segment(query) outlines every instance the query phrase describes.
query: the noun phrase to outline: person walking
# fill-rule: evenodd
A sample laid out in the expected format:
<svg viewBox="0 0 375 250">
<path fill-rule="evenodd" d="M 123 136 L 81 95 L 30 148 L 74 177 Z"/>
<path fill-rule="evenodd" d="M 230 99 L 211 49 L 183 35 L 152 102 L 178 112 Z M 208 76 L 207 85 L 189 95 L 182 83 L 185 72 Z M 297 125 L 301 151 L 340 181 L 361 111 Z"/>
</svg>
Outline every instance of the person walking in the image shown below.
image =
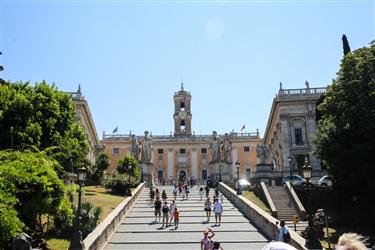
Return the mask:
<svg viewBox="0 0 375 250">
<path fill-rule="evenodd" d="M 190 191 L 188 187 L 188 185 L 185 185 L 186 201 L 187 199 L 188 201 L 188 198 Z"/>
<path fill-rule="evenodd" d="M 168 227 L 169 211 L 168 203 L 165 201 L 162 209 L 163 215 L 162 226 L 163 228 L 165 224 L 165 227 Z"/>
<path fill-rule="evenodd" d="M 203 197 L 203 188 L 202 185 L 199 189 L 199 193 L 200 201 L 202 201 Z"/>
<path fill-rule="evenodd" d="M 174 222 L 175 229 L 179 228 L 178 227 L 179 221 L 179 217 L 180 213 L 178 208 L 176 207 L 173 214 Z"/>
<path fill-rule="evenodd" d="M 155 198 L 158 199 L 159 198 L 160 200 L 160 193 L 158 188 L 156 188 L 155 193 Z"/>
<path fill-rule="evenodd" d="M 217 198 L 214 204 L 215 221 L 215 227 L 216 225 L 220 226 L 221 222 L 221 216 L 223 211 L 223 207 L 221 201 L 220 203 L 218 199 Z"/>
<path fill-rule="evenodd" d="M 167 198 L 167 195 L 164 189 L 162 192 L 162 196 L 161 194 L 163 201 L 164 202 L 166 202 Z"/>
<path fill-rule="evenodd" d="M 211 203 L 210 198 L 207 198 L 207 199 L 204 204 L 204 209 L 206 212 L 207 222 L 211 221 L 210 220 L 211 212 Z"/>
<path fill-rule="evenodd" d="M 154 202 L 155 214 L 155 222 L 159 221 L 160 223 L 161 215 L 161 206 L 162 204 L 159 198 L 156 198 L 156 201 Z M 159 220 L 156 219 L 159 217 Z"/>
<path fill-rule="evenodd" d="M 154 203 L 155 196 L 155 192 L 151 186 L 150 189 L 149 195 L 150 199 L 150 205 L 153 205 Z"/>
<path fill-rule="evenodd" d="M 172 200 L 172 203 L 171 203 L 169 208 L 170 212 L 170 219 L 169 224 L 171 225 L 172 220 L 174 217 L 174 212 L 177 207 L 176 204 L 175 200 Z"/>
<path fill-rule="evenodd" d="M 209 193 L 210 189 L 208 185 L 207 184 L 205 188 L 206 198 L 210 197 L 209 196 Z"/>
<path fill-rule="evenodd" d="M 285 225 L 285 221 L 281 220 L 280 222 L 280 226 L 278 226 L 278 222 L 276 222 L 276 224 L 278 227 L 278 241 L 285 242 L 285 243 L 289 243 L 290 241 L 290 236 L 288 228 Z"/>
<path fill-rule="evenodd" d="M 187 185 L 183 185 L 182 188 L 181 192 L 182 198 L 182 200 L 185 200 L 186 190 L 185 186 Z"/>
<path fill-rule="evenodd" d="M 174 199 L 175 201 L 177 199 L 177 195 L 178 191 L 177 185 L 174 185 L 173 193 Z"/>
<path fill-rule="evenodd" d="M 201 241 L 201 250 L 212 250 L 213 246 L 213 244 L 212 239 L 215 235 L 211 228 L 206 228 L 203 233 L 203 239 Z"/>
</svg>

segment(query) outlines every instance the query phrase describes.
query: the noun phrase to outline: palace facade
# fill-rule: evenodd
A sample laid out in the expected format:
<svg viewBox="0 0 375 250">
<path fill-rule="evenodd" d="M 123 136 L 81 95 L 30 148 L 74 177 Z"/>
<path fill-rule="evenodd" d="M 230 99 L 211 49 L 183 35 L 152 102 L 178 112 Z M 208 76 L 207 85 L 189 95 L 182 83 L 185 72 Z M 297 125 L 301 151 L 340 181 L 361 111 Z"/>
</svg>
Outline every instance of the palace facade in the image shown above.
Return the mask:
<svg viewBox="0 0 375 250">
<path fill-rule="evenodd" d="M 273 101 L 264 137 L 260 137 L 259 132 L 245 133 L 239 133 L 232 131 L 218 136 L 213 127 L 213 135 L 197 135 L 192 132 L 192 112 L 191 108 L 192 96 L 181 84 L 181 89 L 174 93 L 173 100 L 174 110 L 173 114 L 174 134 L 166 135 L 149 135 L 152 141 L 151 165 L 152 177 L 160 177 L 168 180 L 170 176 L 175 179 L 181 177 L 194 177 L 205 180 L 209 177 L 215 179 L 220 177 L 225 181 L 231 181 L 237 174 L 237 165 L 240 178 L 248 178 L 252 176 L 257 176 L 257 166 L 261 165 L 257 153 L 257 145 L 265 145 L 268 152 L 262 152 L 262 163 L 266 160 L 271 169 L 273 176 L 289 175 L 292 170 L 294 174 L 301 174 L 300 169 L 306 160 L 312 166 L 314 175 L 320 175 L 321 167 L 319 158 L 313 154 L 313 142 L 312 137 L 316 130 L 316 119 L 315 112 L 317 99 L 325 92 L 326 88 L 310 88 L 306 81 L 306 88 L 300 89 L 283 89 L 280 83 L 280 89 Z M 124 134 L 107 134 L 103 132 L 103 139 L 99 142 L 88 105 L 79 88 L 78 92 L 71 94 L 76 105 L 78 119 L 86 132 L 90 146 L 89 158 L 93 163 L 98 149 L 104 150 L 110 156 L 110 166 L 106 173 L 111 174 L 115 171 L 119 161 L 127 155 L 132 155 L 140 160 L 141 156 L 140 152 L 134 153 L 134 142 L 141 142 L 145 139 L 145 135 Z"/>
</svg>

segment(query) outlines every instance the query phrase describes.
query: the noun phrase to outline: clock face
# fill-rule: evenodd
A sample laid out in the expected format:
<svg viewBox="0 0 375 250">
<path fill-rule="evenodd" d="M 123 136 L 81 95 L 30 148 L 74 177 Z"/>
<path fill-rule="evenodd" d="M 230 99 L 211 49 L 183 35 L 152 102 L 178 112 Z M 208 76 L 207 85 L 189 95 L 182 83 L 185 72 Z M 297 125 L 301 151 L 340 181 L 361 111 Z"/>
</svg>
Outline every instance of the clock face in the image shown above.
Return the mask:
<svg viewBox="0 0 375 250">
<path fill-rule="evenodd" d="M 185 111 L 180 111 L 179 114 L 178 113 L 180 119 L 185 119 L 187 115 Z"/>
</svg>

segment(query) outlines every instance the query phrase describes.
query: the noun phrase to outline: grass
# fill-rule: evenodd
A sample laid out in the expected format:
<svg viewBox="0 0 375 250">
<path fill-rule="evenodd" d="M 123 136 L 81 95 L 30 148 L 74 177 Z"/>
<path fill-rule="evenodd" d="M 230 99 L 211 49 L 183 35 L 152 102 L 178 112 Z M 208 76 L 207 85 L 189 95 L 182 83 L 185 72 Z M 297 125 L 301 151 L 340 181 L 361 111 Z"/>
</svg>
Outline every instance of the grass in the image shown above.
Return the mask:
<svg viewBox="0 0 375 250">
<path fill-rule="evenodd" d="M 100 207 L 102 208 L 102 212 L 100 216 L 100 221 L 101 221 L 110 213 L 122 202 L 125 197 L 123 196 L 111 194 L 108 190 L 101 186 L 86 186 L 85 185 L 84 190 L 83 202 L 88 202 L 94 205 L 95 206 Z"/>
<path fill-rule="evenodd" d="M 111 194 L 108 190 L 101 186 L 86 186 L 82 188 L 84 190 L 82 198 L 82 202 L 88 202 L 98 207 L 102 207 L 102 212 L 100 216 L 100 222 L 118 206 L 122 202 L 125 197 L 123 196 Z M 67 250 L 70 244 L 70 240 L 66 239 L 55 238 L 51 238 L 47 240 L 49 248 L 55 250 Z"/>
<path fill-rule="evenodd" d="M 258 206 L 263 210 L 268 213 L 271 214 L 271 212 L 269 208 L 256 196 L 254 192 L 250 191 L 243 191 L 243 196 L 244 196 L 249 200 L 251 201 Z"/>
<path fill-rule="evenodd" d="M 50 238 L 52 239 L 48 239 L 47 242 L 50 249 L 59 250 L 66 250 L 68 249 L 70 244 L 70 240 L 57 238 Z"/>
</svg>

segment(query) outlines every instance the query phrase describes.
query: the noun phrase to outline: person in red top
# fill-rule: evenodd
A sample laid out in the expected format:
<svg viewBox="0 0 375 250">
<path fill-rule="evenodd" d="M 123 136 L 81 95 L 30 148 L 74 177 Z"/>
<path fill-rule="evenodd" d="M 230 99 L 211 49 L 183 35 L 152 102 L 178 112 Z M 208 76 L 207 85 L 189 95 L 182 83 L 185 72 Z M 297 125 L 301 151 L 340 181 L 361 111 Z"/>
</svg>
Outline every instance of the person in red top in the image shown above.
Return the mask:
<svg viewBox="0 0 375 250">
<path fill-rule="evenodd" d="M 179 228 L 178 227 L 179 221 L 179 217 L 180 213 L 177 207 L 176 207 L 173 214 L 175 229 Z"/>
</svg>

